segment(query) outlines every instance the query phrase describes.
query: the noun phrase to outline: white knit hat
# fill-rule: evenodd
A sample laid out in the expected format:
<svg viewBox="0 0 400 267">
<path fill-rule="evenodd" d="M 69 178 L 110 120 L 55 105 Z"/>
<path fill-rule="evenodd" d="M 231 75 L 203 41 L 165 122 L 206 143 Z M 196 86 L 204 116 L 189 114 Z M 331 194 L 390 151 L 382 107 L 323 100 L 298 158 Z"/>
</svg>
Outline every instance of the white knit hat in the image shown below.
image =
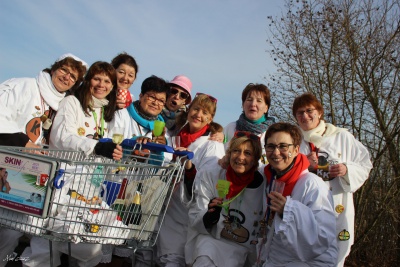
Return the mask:
<svg viewBox="0 0 400 267">
<path fill-rule="evenodd" d="M 78 57 L 70 53 L 67 53 L 62 55 L 55 61 L 58 62 L 66 58 L 66 57 L 70 57 L 77 61 L 81 62 L 83 66 L 85 66 L 87 70 L 89 67 L 89 65 L 84 61 Z"/>
</svg>

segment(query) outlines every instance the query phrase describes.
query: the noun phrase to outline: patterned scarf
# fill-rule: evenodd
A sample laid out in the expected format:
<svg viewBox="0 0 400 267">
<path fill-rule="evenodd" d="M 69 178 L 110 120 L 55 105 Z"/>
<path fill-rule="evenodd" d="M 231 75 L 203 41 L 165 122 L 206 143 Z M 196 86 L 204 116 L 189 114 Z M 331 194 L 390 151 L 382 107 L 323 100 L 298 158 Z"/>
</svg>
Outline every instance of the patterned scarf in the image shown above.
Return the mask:
<svg viewBox="0 0 400 267">
<path fill-rule="evenodd" d="M 288 170 L 282 175 L 277 175 L 276 170 L 273 169 L 269 163 L 264 169 L 264 172 L 266 176 L 268 184 L 271 184 L 274 179 L 278 179 L 283 182 L 285 182 L 285 186 L 283 194 L 284 197 L 291 195 L 292 191 L 298 180 L 301 173 L 309 167 L 309 162 L 307 158 L 304 154 L 298 154 L 294 160 L 294 163 L 289 166 Z"/>
<path fill-rule="evenodd" d="M 259 123 L 254 122 L 250 121 L 245 117 L 244 113 L 242 113 L 239 118 L 236 122 L 236 130 L 243 131 L 247 131 L 257 135 L 262 133 L 266 131 L 268 127 L 274 123 L 275 123 L 275 119 L 273 117 L 269 117 L 265 116 L 265 120 L 263 122 Z"/>
<path fill-rule="evenodd" d="M 227 200 L 237 195 L 254 180 L 254 177 L 256 168 L 254 167 L 246 173 L 243 174 L 239 176 L 234 172 L 233 168 L 229 165 L 226 174 L 226 180 L 231 182 L 231 186 L 229 187 L 229 191 L 227 195 L 226 196 Z"/>
</svg>

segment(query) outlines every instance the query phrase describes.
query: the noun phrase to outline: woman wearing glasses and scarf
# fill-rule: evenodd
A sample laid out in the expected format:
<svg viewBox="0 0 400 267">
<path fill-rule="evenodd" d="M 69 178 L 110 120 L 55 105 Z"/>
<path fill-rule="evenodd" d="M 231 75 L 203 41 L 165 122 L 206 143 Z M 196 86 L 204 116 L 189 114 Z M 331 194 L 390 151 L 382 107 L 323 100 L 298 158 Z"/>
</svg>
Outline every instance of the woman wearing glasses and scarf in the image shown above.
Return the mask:
<svg viewBox="0 0 400 267">
<path fill-rule="evenodd" d="M 207 94 L 198 93 L 189 106 L 187 111 L 182 113 L 177 119 L 177 131 L 173 132 L 169 132 L 169 136 L 179 136 L 181 141 L 179 150 L 188 150 L 194 153 L 193 159 L 186 162 L 183 182 L 181 181 L 171 198 L 157 242 L 158 252 L 158 256 L 162 266 L 185 266 L 185 262 L 184 249 L 187 237 L 188 217 L 188 203 L 192 198 L 192 188 L 196 172 L 204 168 L 209 168 L 209 163 L 217 160 L 224 155 L 224 145 L 220 142 L 209 140 L 211 134 L 221 130 L 221 126 L 213 121 L 216 112 L 217 104 L 217 99 Z"/>
<path fill-rule="evenodd" d="M 10 79 L 0 84 L 0 105 L 2 109 L 0 116 L 0 145 L 30 147 L 37 148 L 48 141 L 48 136 L 44 136 L 48 131 L 51 125 L 51 121 L 59 107 L 59 103 L 66 96 L 66 92 L 74 89 L 79 86 L 88 67 L 86 63 L 79 58 L 71 54 L 64 54 L 57 59 L 52 66 L 41 71 L 36 78 L 16 78 Z"/>
<path fill-rule="evenodd" d="M 336 218 L 336 236 L 338 243 L 338 257 L 337 266 L 343 266 L 346 258 L 349 253 L 354 240 L 354 218 L 355 214 L 353 200 L 353 193 L 361 187 L 368 178 L 369 173 L 372 167 L 368 151 L 363 144 L 356 139 L 346 129 L 337 127 L 323 120 L 324 112 L 322 105 L 315 96 L 309 93 L 305 93 L 297 97 L 294 101 L 292 111 L 300 127 L 304 138 L 299 151 L 307 155 L 310 165 L 310 170 L 318 175 L 331 189 L 334 201 L 334 207 Z"/>
<path fill-rule="evenodd" d="M 188 233 L 189 238 L 186 248 L 186 262 L 192 266 L 244 266 L 247 259 L 250 264 L 254 261 L 255 249 L 261 229 L 259 222 L 262 218 L 262 213 L 264 209 L 265 189 L 263 176 L 257 171 L 261 152 L 260 140 L 258 136 L 247 132 L 237 131 L 231 140 L 226 154 L 228 163 L 227 169 L 220 167 L 216 162 L 199 171 L 196 178 L 200 180 L 195 185 L 194 194 L 195 201 L 191 204 L 189 212 L 190 225 Z"/>
<path fill-rule="evenodd" d="M 335 266 L 337 259 L 337 245 L 335 233 L 335 217 L 332 196 L 327 185 L 316 175 L 308 171 L 309 163 L 307 157 L 299 152 L 302 136 L 300 130 L 295 126 L 288 123 L 277 123 L 270 126 L 265 135 L 265 149 L 269 164 L 263 169 L 268 184 L 267 207 L 261 224 L 266 226 L 266 232 L 263 238 L 264 248 L 257 249 L 266 254 L 259 253 L 259 263 L 263 257 L 267 259 L 263 267 L 286 266 Z M 271 189 L 274 180 L 284 182 L 284 188 L 282 194 Z"/>
<path fill-rule="evenodd" d="M 129 105 L 126 109 L 118 110 L 116 114 L 114 124 L 113 122 L 112 127 L 124 127 L 125 131 L 124 136 L 126 138 L 132 138 L 145 137 L 146 142 L 149 141 L 165 145 L 167 142 L 165 136 L 165 130 L 161 136 L 154 137 L 152 132 L 154 128 L 154 121 L 157 120 L 164 121 L 160 113 L 166 104 L 168 86 L 165 80 L 153 75 L 153 76 L 146 78 L 142 83 L 141 88 L 141 92 L 139 96 L 139 100 L 135 101 Z"/>
<path fill-rule="evenodd" d="M 264 144 L 264 136 L 268 126 L 275 122 L 274 118 L 268 116 L 268 111 L 271 105 L 270 92 L 268 88 L 263 84 L 257 84 L 249 83 L 244 89 L 242 93 L 242 105 L 243 111 L 238 120 L 230 123 L 224 127 L 224 132 L 225 138 L 224 140 L 226 149 L 228 147 L 228 143 L 234 135 L 235 131 L 247 131 L 257 135 L 260 137 L 262 148 Z M 265 151 L 262 152 L 261 163 L 265 165 Z"/>
<path fill-rule="evenodd" d="M 81 59 L 72 54 L 68 53 L 61 56 L 48 68 L 41 70 L 36 78 L 12 78 L 0 84 L 0 105 L 1 109 L 0 118 L 0 145 L 39 148 L 48 141 L 48 135 L 51 125 L 51 121 L 58 109 L 60 101 L 65 97 L 67 92 L 79 86 L 87 69 L 87 63 Z M 10 229 L 0 228 L 0 266 L 4 266 L 7 262 L 5 258 L 11 255 L 18 243 L 19 237 L 24 234 Z"/>
</svg>

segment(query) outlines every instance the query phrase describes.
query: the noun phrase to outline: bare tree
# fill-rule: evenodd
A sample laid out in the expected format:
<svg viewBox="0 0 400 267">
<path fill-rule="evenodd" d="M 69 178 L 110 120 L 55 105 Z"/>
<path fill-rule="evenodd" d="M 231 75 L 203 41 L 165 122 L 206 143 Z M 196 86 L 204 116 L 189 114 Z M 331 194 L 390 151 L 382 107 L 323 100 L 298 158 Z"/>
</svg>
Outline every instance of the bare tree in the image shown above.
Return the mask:
<svg viewBox="0 0 400 267">
<path fill-rule="evenodd" d="M 319 98 L 325 109 L 326 120 L 340 127 L 348 128 L 370 151 L 374 167 L 367 182 L 355 195 L 356 221 L 356 230 L 355 243 L 346 264 L 357 266 L 398 266 L 400 262 L 400 190 L 399 186 L 400 180 L 400 74 L 400 0 L 375 1 L 371 0 L 285 0 L 285 13 L 276 17 L 268 16 L 270 23 L 268 43 L 270 55 L 277 68 L 277 72 L 267 78 L 272 94 L 271 114 L 285 121 L 292 120 L 291 107 L 294 97 L 306 91 L 313 93 Z"/>
</svg>

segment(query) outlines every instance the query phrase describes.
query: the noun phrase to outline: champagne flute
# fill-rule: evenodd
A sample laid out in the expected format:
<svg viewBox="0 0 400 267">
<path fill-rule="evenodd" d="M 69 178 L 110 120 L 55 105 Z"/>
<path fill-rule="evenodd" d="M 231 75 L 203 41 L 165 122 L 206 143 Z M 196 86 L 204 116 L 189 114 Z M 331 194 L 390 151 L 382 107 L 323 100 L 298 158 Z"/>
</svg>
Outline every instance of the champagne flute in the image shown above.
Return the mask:
<svg viewBox="0 0 400 267">
<path fill-rule="evenodd" d="M 117 144 L 117 145 L 121 144 L 124 139 L 124 127 L 116 127 L 111 131 L 113 132 L 112 139 L 113 143 Z M 119 171 L 122 171 L 126 168 L 119 166 L 118 167 L 115 173 L 119 173 Z M 121 160 L 117 161 L 120 163 L 121 163 Z"/>
<path fill-rule="evenodd" d="M 118 144 L 118 145 L 121 144 L 124 138 L 124 127 L 116 127 L 113 129 L 113 133 L 112 138 L 113 143 Z"/>
</svg>

